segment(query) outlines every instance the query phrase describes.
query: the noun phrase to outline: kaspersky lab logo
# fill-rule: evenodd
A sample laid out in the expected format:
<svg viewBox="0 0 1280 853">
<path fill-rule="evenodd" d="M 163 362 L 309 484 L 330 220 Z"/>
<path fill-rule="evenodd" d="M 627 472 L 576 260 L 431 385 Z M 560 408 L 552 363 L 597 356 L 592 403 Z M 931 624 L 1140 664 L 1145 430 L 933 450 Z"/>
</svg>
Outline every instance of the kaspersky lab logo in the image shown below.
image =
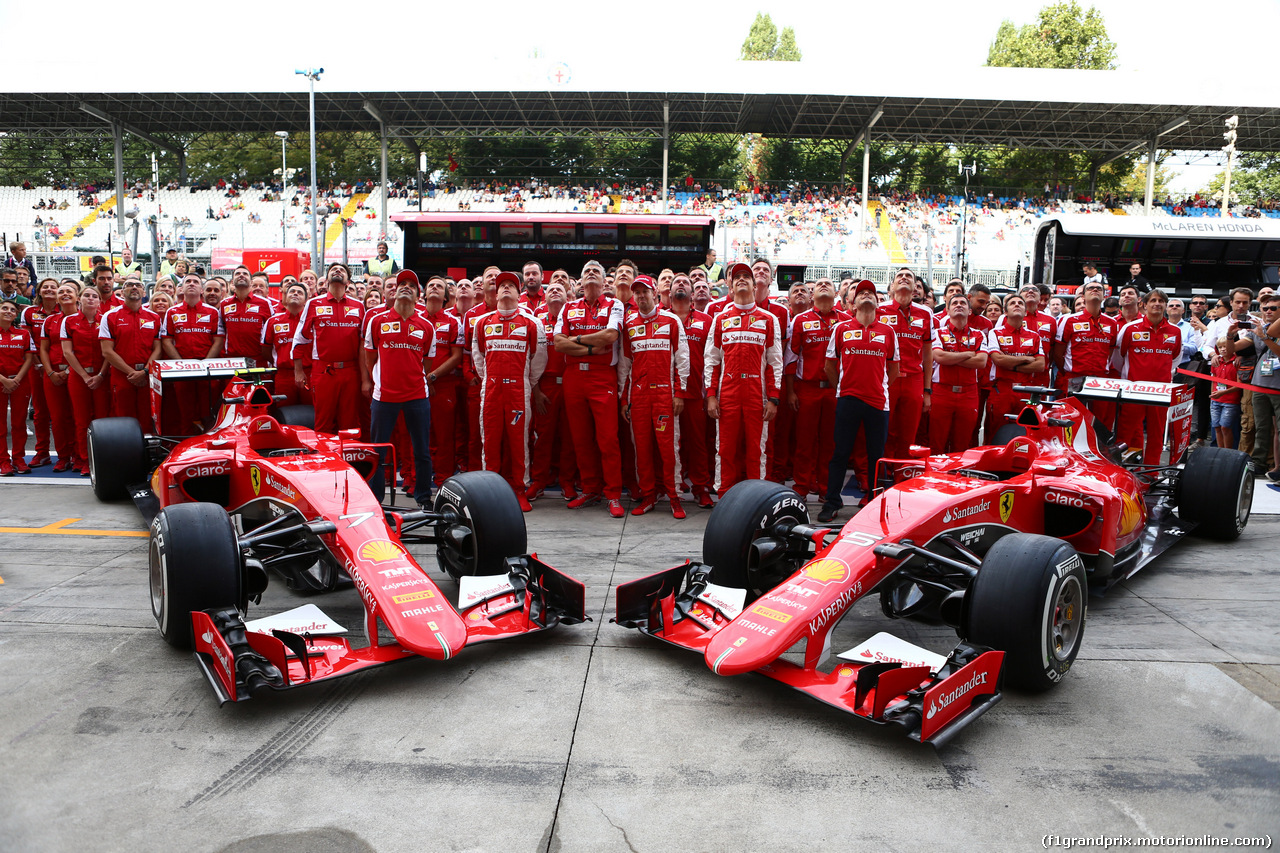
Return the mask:
<svg viewBox="0 0 1280 853">
<path fill-rule="evenodd" d="M 932 701 L 926 715 L 926 719 L 932 719 L 938 711 L 942 710 L 965 695 L 976 687 L 986 683 L 988 672 L 976 672 L 967 682 L 950 692 L 939 695 L 936 700 L 936 704 Z"/>
</svg>

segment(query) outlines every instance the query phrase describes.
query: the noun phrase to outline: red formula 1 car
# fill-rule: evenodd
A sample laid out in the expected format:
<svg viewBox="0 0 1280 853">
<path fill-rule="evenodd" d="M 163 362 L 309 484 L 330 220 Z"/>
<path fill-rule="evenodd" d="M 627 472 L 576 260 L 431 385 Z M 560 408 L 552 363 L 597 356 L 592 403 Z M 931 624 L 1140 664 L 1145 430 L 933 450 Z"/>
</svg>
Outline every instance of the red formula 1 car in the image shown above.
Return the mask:
<svg viewBox="0 0 1280 853">
<path fill-rule="evenodd" d="M 702 654 L 708 666 L 719 675 L 760 673 L 868 721 L 900 726 L 915 740 L 941 745 L 1000 699 L 1003 682 L 1031 691 L 1050 689 L 1068 672 L 1082 644 L 1088 593 L 1128 577 L 1189 531 L 1233 540 L 1247 524 L 1254 486 L 1246 454 L 1211 447 L 1192 452 L 1183 466 L 1142 466 L 1100 426 L 1078 397 L 1051 404 L 1052 389 L 1023 387 L 1031 400 L 1014 422 L 1001 427 L 992 445 L 936 457 L 919 447 L 911 460 L 884 460 L 880 482 L 889 484 L 846 524 L 812 524 L 804 501 L 784 485 L 752 480 L 736 485 L 714 509 L 705 532 L 702 559 L 622 585 L 617 590 L 616 622 Z M 939 655 L 882 632 L 828 664 L 832 630 L 856 601 L 874 591 L 889 619 L 912 617 L 953 625 L 961 641 L 948 653 Z M 1171 459 L 1181 459 L 1187 446 L 1190 400 L 1181 387 L 1100 379 L 1087 382 L 1080 396 L 1170 407 Z"/>
<path fill-rule="evenodd" d="M 145 436 L 132 418 L 95 419 L 88 434 L 92 486 L 100 500 L 133 497 L 150 521 L 150 599 L 158 629 L 171 645 L 191 647 L 220 702 L 238 701 L 266 691 L 287 689 L 418 656 L 446 660 L 469 644 L 524 635 L 586 620 L 583 584 L 527 555 L 524 517 L 507 483 L 491 471 L 453 476 L 441 486 L 430 511 L 406 511 L 382 505 L 366 483 L 379 463 L 379 446 L 360 442 L 356 431 L 332 437 L 297 423 L 309 419 L 309 406 L 276 409 L 263 372 L 236 371 L 235 365 L 199 375 L 188 369 L 180 380 L 206 381 L 220 372 L 234 372 L 215 426 L 207 434 L 181 439 Z M 328 636 L 313 621 L 283 620 L 257 631 L 245 622 L 249 601 L 259 603 L 272 573 L 296 590 L 322 592 L 355 586 L 363 606 L 366 642 L 358 647 L 344 637 Z M 406 543 L 434 543 L 439 566 L 459 581 L 459 601 L 453 602 L 405 549 Z"/>
</svg>

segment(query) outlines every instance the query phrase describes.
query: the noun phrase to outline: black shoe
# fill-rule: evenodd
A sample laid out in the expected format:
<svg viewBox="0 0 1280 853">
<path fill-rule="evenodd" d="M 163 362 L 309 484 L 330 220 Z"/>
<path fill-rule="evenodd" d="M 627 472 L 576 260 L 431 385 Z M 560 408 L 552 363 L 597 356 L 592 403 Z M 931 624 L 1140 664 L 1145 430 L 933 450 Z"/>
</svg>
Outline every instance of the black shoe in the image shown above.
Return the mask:
<svg viewBox="0 0 1280 853">
<path fill-rule="evenodd" d="M 819 522 L 824 523 L 832 521 L 838 513 L 840 506 L 830 502 L 823 503 L 823 505 L 817 517 Z"/>
<path fill-rule="evenodd" d="M 1280 483 L 1280 471 L 1268 471 L 1265 475 L 1267 479 L 1271 481 Z"/>
</svg>

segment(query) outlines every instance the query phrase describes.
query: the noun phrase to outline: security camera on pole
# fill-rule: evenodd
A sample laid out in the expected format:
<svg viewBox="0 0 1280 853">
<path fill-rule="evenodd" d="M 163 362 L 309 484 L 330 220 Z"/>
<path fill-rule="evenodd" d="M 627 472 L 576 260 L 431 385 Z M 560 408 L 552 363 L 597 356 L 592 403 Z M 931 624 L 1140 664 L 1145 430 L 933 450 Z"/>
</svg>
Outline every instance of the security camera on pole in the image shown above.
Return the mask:
<svg viewBox="0 0 1280 853">
<path fill-rule="evenodd" d="M 315 84 L 323 73 L 324 68 L 305 70 L 296 70 L 295 74 L 305 75 L 310 83 L 310 98 L 309 102 L 310 122 L 310 159 L 311 177 L 310 196 L 311 218 L 311 245 L 312 269 L 319 275 L 323 266 L 322 247 L 317 246 L 319 241 L 316 210 L 317 204 L 316 151 L 315 108 Z"/>
<path fill-rule="evenodd" d="M 1227 160 L 1223 190 L 1223 198 L 1220 212 L 1220 216 L 1224 218 L 1229 217 L 1231 173 L 1234 155 L 1236 151 L 1237 130 L 1239 121 L 1238 116 L 1234 115 L 1225 120 L 1226 131 L 1223 136 L 1227 143 L 1222 149 L 1227 153 Z"/>
</svg>

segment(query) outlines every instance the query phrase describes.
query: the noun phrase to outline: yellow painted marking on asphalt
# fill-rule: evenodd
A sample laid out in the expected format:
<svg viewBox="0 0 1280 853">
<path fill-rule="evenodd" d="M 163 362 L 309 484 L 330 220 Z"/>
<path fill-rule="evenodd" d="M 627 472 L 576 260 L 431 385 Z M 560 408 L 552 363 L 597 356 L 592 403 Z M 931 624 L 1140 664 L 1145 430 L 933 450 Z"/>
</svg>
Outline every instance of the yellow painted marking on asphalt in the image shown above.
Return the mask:
<svg viewBox="0 0 1280 853">
<path fill-rule="evenodd" d="M 146 531 L 92 529 L 69 529 L 69 526 L 82 520 L 78 518 L 69 518 L 40 527 L 0 527 L 0 533 L 12 533 L 114 537 L 145 538 L 149 535 Z"/>
</svg>

